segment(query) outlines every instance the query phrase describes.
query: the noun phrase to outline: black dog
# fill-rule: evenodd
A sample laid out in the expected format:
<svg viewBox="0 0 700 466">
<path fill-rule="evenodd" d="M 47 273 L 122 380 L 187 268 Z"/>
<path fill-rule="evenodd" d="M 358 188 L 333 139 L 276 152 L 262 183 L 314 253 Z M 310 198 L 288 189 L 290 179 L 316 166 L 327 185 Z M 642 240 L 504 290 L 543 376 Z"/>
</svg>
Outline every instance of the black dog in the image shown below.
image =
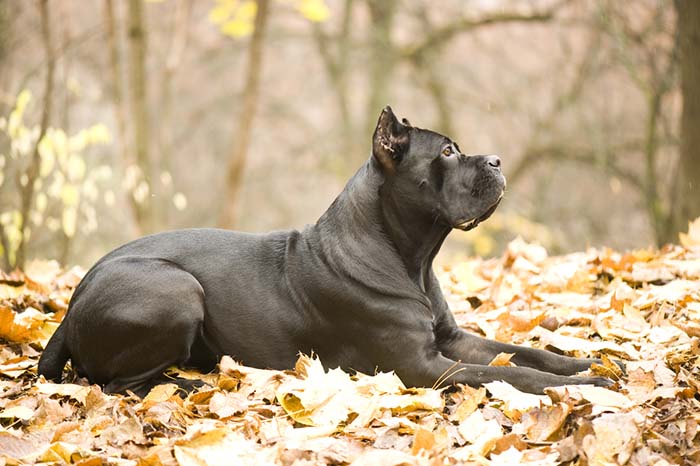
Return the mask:
<svg viewBox="0 0 700 466">
<path fill-rule="evenodd" d="M 471 230 L 493 213 L 503 195 L 505 184 L 498 156 L 465 156 L 450 138 L 398 121 L 389 106 L 380 115 L 373 139 L 372 154 L 317 223 L 299 231 L 250 234 L 214 229 L 181 230 L 144 237 L 112 251 L 95 264 L 75 290 L 68 313 L 46 347 L 39 364 L 39 374 L 58 381 L 69 357 L 78 373 L 112 393 L 129 389 L 141 395 L 163 380 L 162 372 L 171 365 L 184 365 L 210 372 L 225 353 L 250 366 L 284 369 L 293 367 L 298 353 L 317 353 L 325 365 L 368 373 L 393 370 L 410 386 L 432 386 L 439 378 L 475 386 L 500 379 L 528 392 L 542 392 L 545 387 L 568 384 L 611 385 L 606 378 L 572 376 L 598 360 L 571 358 L 544 351 L 486 340 L 458 329 L 430 265 L 451 229 Z M 488 362 L 500 352 L 515 353 L 512 361 L 521 367 L 489 367 Z"/>
</svg>

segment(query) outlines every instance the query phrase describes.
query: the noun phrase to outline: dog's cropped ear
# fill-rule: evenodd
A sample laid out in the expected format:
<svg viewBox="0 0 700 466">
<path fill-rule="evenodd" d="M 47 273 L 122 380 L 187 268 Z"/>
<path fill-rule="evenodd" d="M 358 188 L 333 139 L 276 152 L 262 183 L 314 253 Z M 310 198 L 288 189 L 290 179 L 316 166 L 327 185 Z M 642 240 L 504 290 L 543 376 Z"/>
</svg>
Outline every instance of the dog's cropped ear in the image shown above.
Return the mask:
<svg viewBox="0 0 700 466">
<path fill-rule="evenodd" d="M 372 151 L 374 157 L 386 173 L 393 173 L 407 151 L 409 143 L 409 126 L 398 121 L 390 106 L 386 106 L 382 111 L 379 117 L 375 131 L 374 130 Z M 404 119 L 405 124 L 409 122 Z"/>
</svg>

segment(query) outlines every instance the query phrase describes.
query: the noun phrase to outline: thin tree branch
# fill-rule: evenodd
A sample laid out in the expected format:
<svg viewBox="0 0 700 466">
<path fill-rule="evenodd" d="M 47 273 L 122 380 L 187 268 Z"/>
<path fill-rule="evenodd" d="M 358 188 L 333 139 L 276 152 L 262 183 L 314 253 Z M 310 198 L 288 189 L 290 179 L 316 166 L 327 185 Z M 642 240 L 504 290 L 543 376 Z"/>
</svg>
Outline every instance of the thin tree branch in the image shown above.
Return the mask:
<svg viewBox="0 0 700 466">
<path fill-rule="evenodd" d="M 104 11 L 104 17 L 112 85 L 112 100 L 117 128 L 117 142 L 120 170 L 123 176 L 127 168 L 135 164 L 135 161 L 131 155 L 128 144 L 127 112 L 124 99 L 122 70 L 117 37 L 116 18 L 113 0 L 105 0 Z M 122 190 L 131 225 L 131 232 L 133 237 L 140 236 L 143 217 L 140 206 L 134 198 L 131 188 Z"/>
<path fill-rule="evenodd" d="M 29 216 L 35 193 L 35 181 L 39 173 L 41 158 L 39 146 L 47 131 L 52 110 L 52 99 L 55 64 L 55 58 L 53 54 L 48 0 L 39 0 L 39 5 L 41 20 L 41 32 L 42 42 L 47 59 L 47 65 L 43 101 L 43 107 L 40 121 L 39 132 L 26 173 L 26 183 L 21 189 L 21 200 L 20 219 L 18 227 L 21 237 L 16 256 L 16 267 L 24 267 L 26 257 L 27 229 Z"/>
<path fill-rule="evenodd" d="M 260 90 L 260 82 L 264 45 L 270 0 L 258 0 L 253 32 L 248 52 L 248 61 L 242 106 L 238 118 L 237 127 L 234 136 L 233 148 L 229 160 L 226 178 L 226 191 L 221 212 L 218 223 L 222 228 L 231 228 L 235 225 L 237 210 L 237 200 L 248 150 L 250 143 L 255 115 L 257 109 Z"/>
<path fill-rule="evenodd" d="M 10 253 L 9 247 L 10 248 L 8 239 L 2 224 L 0 224 L 0 244 L 3 249 L 3 256 L 4 268 L 9 272 L 11 268 Z"/>
<path fill-rule="evenodd" d="M 567 4 L 571 0 L 564 0 L 558 2 L 547 10 L 526 14 L 515 12 L 500 12 L 494 13 L 478 18 L 461 17 L 434 30 L 419 42 L 403 47 L 400 54 L 404 59 L 411 59 L 416 55 L 421 55 L 431 48 L 441 45 L 449 41 L 459 34 L 481 28 L 499 24 L 512 23 L 546 22 L 554 18 L 556 14 L 563 6 Z"/>
<path fill-rule="evenodd" d="M 352 161 L 350 155 L 353 151 L 353 125 L 348 98 L 347 85 L 347 60 L 350 29 L 350 22 L 354 0 L 345 0 L 340 32 L 335 39 L 337 47 L 335 55 L 331 50 L 329 46 L 331 39 L 329 35 L 325 33 L 320 23 L 313 22 L 313 36 L 320 56 L 336 98 L 342 126 L 342 142 L 343 152 L 346 156 L 345 160 Z"/>
<path fill-rule="evenodd" d="M 153 194 L 156 183 L 150 152 L 150 121 L 147 82 L 146 58 L 147 54 L 147 33 L 144 24 L 144 9 L 143 0 L 128 0 L 128 48 L 130 83 L 131 90 L 130 95 L 131 111 L 134 124 L 134 149 L 136 154 L 135 158 L 149 189 L 149 194 Z M 149 195 L 141 200 L 140 211 L 143 217 L 141 228 L 147 231 L 151 231 L 155 228 L 153 206 Z"/>
<path fill-rule="evenodd" d="M 519 182 L 527 172 L 536 167 L 538 163 L 544 160 L 551 160 L 573 162 L 591 166 L 599 166 L 603 164 L 606 171 L 627 182 L 644 193 L 644 182 L 635 175 L 615 164 L 613 159 L 609 157 L 601 159 L 600 155 L 607 155 L 594 148 L 588 147 L 569 147 L 555 144 L 547 146 L 535 146 L 528 148 L 515 166 L 509 173 L 507 178 L 510 187 Z M 626 152 L 632 150 L 641 150 L 643 142 L 631 141 L 626 143 L 611 147 L 606 150 L 607 154 L 612 153 Z"/>
</svg>

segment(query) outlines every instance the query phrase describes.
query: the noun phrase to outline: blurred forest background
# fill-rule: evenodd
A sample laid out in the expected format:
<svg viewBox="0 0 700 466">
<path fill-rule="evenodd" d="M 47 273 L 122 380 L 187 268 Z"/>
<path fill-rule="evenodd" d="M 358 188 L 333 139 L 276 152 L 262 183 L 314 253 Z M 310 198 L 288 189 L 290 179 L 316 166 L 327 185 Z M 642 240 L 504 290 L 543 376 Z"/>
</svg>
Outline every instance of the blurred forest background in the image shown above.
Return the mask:
<svg viewBox="0 0 700 466">
<path fill-rule="evenodd" d="M 700 216 L 700 1 L 692 0 L 213 0 L 0 0 L 0 267 L 10 269 L 34 258 L 55 258 L 66 264 L 88 265 L 111 248 L 138 235 L 180 227 L 219 226 L 249 231 L 295 228 L 315 221 L 369 155 L 371 134 L 381 107 L 388 104 L 414 124 L 446 133 L 456 139 L 465 153 L 499 154 L 510 185 L 497 215 L 471 233 L 454 232 L 442 259 L 468 254 L 497 255 L 504 244 L 518 234 L 557 253 L 602 245 L 621 249 L 661 245 L 686 229 L 688 220 Z"/>
</svg>

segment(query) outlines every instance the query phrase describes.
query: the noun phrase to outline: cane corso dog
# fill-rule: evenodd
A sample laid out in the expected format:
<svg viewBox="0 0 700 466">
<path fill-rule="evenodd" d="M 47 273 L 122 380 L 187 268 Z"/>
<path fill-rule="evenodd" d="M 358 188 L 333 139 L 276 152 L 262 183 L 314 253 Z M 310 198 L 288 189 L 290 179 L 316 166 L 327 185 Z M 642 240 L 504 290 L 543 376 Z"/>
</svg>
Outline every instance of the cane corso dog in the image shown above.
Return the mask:
<svg viewBox="0 0 700 466">
<path fill-rule="evenodd" d="M 435 132 L 412 126 L 405 118 L 400 122 L 388 106 L 381 112 L 373 137 L 371 155 L 319 220 L 301 230 L 251 234 L 218 229 L 188 229 L 151 235 L 123 245 L 103 257 L 90 269 L 72 295 L 68 312 L 42 354 L 38 371 L 48 379 L 59 381 L 68 358 L 78 374 L 114 393 L 130 390 L 141 396 L 163 380 L 163 371 L 176 364 L 211 372 L 222 355 L 229 355 L 249 366 L 279 369 L 293 368 L 299 352 L 318 354 L 325 365 L 359 372 L 394 371 L 409 386 L 433 386 L 439 379 L 476 386 L 501 379 L 526 392 L 541 393 L 545 387 L 572 384 L 611 385 L 606 378 L 574 376 L 599 360 L 571 358 L 546 351 L 486 340 L 457 327 L 432 268 L 433 260 L 451 229 L 471 230 L 493 213 L 502 198 L 506 184 L 497 155 L 464 155 L 455 141 Z M 492 367 L 487 364 L 500 352 L 513 353 L 516 367 Z"/>
</svg>

